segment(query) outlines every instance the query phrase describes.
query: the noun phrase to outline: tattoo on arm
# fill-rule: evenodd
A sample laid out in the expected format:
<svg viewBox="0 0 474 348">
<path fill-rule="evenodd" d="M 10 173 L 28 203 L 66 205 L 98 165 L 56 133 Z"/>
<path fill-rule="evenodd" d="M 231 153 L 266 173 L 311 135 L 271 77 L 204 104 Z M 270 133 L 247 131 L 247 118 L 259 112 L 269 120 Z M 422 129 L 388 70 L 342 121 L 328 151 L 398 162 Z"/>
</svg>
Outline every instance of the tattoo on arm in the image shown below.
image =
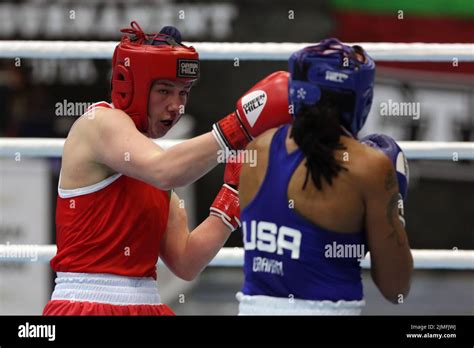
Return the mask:
<svg viewBox="0 0 474 348">
<path fill-rule="evenodd" d="M 405 237 L 403 229 L 398 225 L 399 221 L 398 216 L 398 203 L 400 196 L 398 192 L 394 192 L 391 196 L 387 205 L 386 212 L 387 221 L 391 227 L 391 231 L 388 237 L 390 238 L 396 234 L 398 245 L 401 246 L 405 244 Z M 392 181 L 395 180 L 393 171 L 390 171 L 387 175 L 385 182 L 385 186 L 388 191 L 388 187 L 392 188 L 395 186 Z"/>
<path fill-rule="evenodd" d="M 393 169 L 390 169 L 387 174 L 385 181 L 385 188 L 388 192 L 389 191 L 395 187 L 396 187 L 397 183 L 397 182 L 394 171 Z"/>
</svg>

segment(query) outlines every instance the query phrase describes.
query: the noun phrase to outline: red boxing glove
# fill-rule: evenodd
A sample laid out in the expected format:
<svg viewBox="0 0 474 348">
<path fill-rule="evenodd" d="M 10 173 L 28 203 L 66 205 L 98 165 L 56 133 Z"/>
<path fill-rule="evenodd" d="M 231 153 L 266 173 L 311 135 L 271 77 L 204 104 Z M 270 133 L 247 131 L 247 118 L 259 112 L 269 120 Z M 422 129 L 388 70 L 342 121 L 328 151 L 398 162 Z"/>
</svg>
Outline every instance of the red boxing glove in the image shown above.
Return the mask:
<svg viewBox="0 0 474 348">
<path fill-rule="evenodd" d="M 289 73 L 285 71 L 278 71 L 268 76 L 260 81 L 243 96 L 237 103 L 237 110 L 214 124 L 212 132 L 223 150 L 226 148 L 231 150 L 244 149 L 252 139 L 267 130 L 287 123 L 291 123 L 292 117 L 289 111 L 288 92 L 288 83 Z"/>
<path fill-rule="evenodd" d="M 210 208 L 210 215 L 219 217 L 232 232 L 241 226 L 240 217 L 240 209 L 238 192 L 237 188 L 239 183 L 240 172 L 242 164 L 237 156 L 231 156 L 225 168 L 224 179 L 224 184 L 215 199 Z"/>
<path fill-rule="evenodd" d="M 241 168 L 242 168 L 243 155 L 240 151 L 236 156 L 229 156 L 225 167 L 224 178 L 224 183 L 229 185 L 236 189 L 238 189 L 240 177 Z"/>
</svg>

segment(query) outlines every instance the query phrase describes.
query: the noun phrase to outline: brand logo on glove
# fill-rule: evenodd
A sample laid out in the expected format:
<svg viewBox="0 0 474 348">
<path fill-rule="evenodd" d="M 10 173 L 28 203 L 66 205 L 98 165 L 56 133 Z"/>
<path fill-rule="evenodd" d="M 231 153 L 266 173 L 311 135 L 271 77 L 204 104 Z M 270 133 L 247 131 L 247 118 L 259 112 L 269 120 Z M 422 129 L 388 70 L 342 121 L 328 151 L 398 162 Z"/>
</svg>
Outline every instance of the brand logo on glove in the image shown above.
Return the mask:
<svg viewBox="0 0 474 348">
<path fill-rule="evenodd" d="M 199 62 L 196 60 L 190 60 L 178 59 L 178 66 L 177 77 L 188 78 L 197 78 L 199 73 Z"/>
<path fill-rule="evenodd" d="M 266 103 L 267 97 L 265 91 L 260 90 L 256 90 L 244 96 L 241 101 L 242 107 L 248 122 L 253 127 L 257 120 Z"/>
</svg>

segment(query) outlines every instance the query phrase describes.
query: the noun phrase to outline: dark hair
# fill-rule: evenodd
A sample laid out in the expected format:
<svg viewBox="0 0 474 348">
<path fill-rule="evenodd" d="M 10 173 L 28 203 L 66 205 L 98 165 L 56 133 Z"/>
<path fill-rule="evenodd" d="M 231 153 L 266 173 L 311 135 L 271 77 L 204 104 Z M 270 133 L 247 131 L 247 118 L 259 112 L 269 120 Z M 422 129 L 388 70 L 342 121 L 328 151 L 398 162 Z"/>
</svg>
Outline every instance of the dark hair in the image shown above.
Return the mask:
<svg viewBox="0 0 474 348">
<path fill-rule="evenodd" d="M 344 145 L 340 142 L 340 137 L 343 133 L 341 127 L 341 110 L 351 106 L 351 98 L 345 98 L 342 101 L 340 97 L 333 93 L 323 92 L 321 98 L 316 105 L 303 107 L 294 119 L 290 135 L 306 157 L 306 161 L 305 165 L 307 168 L 306 177 L 302 189 L 306 188 L 310 173 L 313 181 L 318 190 L 322 190 L 322 176 L 330 186 L 334 177 L 336 177 L 341 170 L 347 170 L 334 156 L 334 150 L 346 149 Z"/>
</svg>

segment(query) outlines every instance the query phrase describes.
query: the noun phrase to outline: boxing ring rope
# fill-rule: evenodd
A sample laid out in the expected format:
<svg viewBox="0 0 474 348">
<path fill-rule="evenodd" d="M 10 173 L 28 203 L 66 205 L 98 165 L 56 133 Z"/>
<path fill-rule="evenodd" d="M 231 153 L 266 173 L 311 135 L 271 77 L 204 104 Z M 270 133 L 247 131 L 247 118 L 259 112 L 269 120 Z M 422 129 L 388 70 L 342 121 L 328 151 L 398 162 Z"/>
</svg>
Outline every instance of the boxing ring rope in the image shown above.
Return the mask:
<svg viewBox="0 0 474 348">
<path fill-rule="evenodd" d="M 415 269 L 440 269 L 463 270 L 474 270 L 474 250 L 422 250 L 412 250 Z M 33 262 L 46 263 L 56 254 L 56 245 L 0 245 L 0 262 L 27 263 Z M 208 266 L 233 267 L 242 267 L 244 258 L 244 248 L 222 248 Z M 366 269 L 370 268 L 370 252 L 361 263 L 361 266 Z M 158 264 L 163 265 L 161 259 Z"/>
<path fill-rule="evenodd" d="M 408 159 L 417 160 L 474 160 L 474 142 L 438 142 L 416 141 L 402 141 L 398 143 L 405 152 Z M 0 138 L 0 157 L 9 157 L 14 158 L 19 155 L 29 157 L 61 157 L 65 139 L 49 138 Z M 175 140 L 157 140 L 155 142 L 165 149 L 177 144 L 184 139 L 177 139 Z"/>
<path fill-rule="evenodd" d="M 117 43 L 113 41 L 7 41 L 0 41 L 0 58 L 32 58 L 55 59 L 110 59 Z M 376 61 L 433 61 L 444 62 L 457 60 L 457 62 L 464 61 L 474 61 L 474 44 L 456 43 L 392 43 L 388 42 L 378 43 L 362 42 L 360 43 L 350 43 L 361 45 Z M 245 60 L 287 60 L 293 52 L 313 43 L 224 43 L 202 42 L 185 42 L 185 44 L 194 46 L 198 50 L 201 60 L 233 60 L 237 58 Z"/>
</svg>

